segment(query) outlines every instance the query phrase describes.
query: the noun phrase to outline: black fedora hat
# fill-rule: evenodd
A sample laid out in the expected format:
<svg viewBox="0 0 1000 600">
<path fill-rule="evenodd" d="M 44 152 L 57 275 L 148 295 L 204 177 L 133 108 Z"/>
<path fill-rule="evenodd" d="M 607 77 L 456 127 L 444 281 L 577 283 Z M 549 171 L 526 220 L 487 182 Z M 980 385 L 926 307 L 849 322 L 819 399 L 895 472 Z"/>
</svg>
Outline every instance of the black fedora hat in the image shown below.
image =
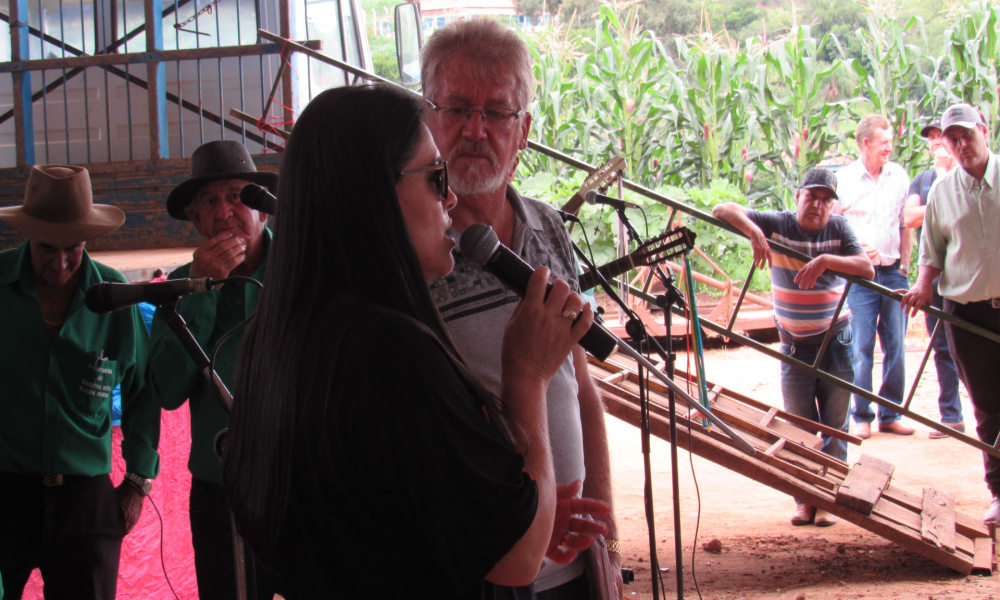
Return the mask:
<svg viewBox="0 0 1000 600">
<path fill-rule="evenodd" d="M 182 220 L 189 220 L 184 210 L 192 199 L 197 190 L 206 184 L 221 180 L 238 179 L 262 185 L 274 192 L 278 181 L 278 174 L 270 172 L 258 172 L 246 147 L 240 142 L 228 140 L 220 140 L 206 143 L 197 148 L 191 156 L 191 175 L 189 179 L 173 189 L 167 198 L 167 210 L 172 217 Z"/>
</svg>

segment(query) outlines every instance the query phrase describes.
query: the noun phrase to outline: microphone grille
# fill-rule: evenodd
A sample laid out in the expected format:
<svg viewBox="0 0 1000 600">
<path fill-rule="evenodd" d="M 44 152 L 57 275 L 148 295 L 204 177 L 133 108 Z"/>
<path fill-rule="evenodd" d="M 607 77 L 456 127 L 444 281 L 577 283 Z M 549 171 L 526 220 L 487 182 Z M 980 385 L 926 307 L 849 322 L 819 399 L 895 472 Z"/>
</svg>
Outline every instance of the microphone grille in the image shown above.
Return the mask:
<svg viewBox="0 0 1000 600">
<path fill-rule="evenodd" d="M 85 295 L 85 304 L 89 310 L 95 313 L 101 314 L 110 312 L 108 308 L 110 301 L 108 296 L 109 290 L 109 284 L 105 282 L 92 285 L 87 291 Z"/>
<path fill-rule="evenodd" d="M 243 187 L 240 192 L 240 199 L 243 204 L 248 207 L 259 212 L 267 212 L 269 213 L 264 194 L 267 193 L 264 187 L 251 183 Z"/>
<path fill-rule="evenodd" d="M 466 228 L 461 236 L 459 245 L 462 255 L 469 261 L 480 265 L 484 264 L 493 253 L 499 244 L 498 236 L 490 226 L 480 223 L 475 223 Z"/>
<path fill-rule="evenodd" d="M 596 204 L 596 200 L 597 192 L 596 190 L 589 190 L 585 195 L 585 199 L 586 203 L 592 205 Z"/>
</svg>

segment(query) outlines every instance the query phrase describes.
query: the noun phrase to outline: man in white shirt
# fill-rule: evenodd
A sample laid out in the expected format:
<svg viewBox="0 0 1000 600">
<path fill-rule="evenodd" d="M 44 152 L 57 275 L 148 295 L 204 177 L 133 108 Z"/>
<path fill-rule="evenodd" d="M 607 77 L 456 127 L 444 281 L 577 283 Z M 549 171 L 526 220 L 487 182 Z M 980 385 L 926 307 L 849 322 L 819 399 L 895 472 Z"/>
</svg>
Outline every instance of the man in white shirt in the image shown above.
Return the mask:
<svg viewBox="0 0 1000 600">
<path fill-rule="evenodd" d="M 847 219 L 876 270 L 873 282 L 890 289 L 908 289 L 907 270 L 912 252 L 912 233 L 903 224 L 901 217 L 909 186 L 909 177 L 900 165 L 889 161 L 893 148 L 891 127 L 887 119 L 879 115 L 865 115 L 856 129 L 856 138 L 860 151 L 859 159 L 837 172 L 839 200 L 833 211 Z M 904 391 L 904 344 L 906 319 L 897 302 L 861 286 L 852 286 L 848 295 L 855 349 L 855 385 L 872 392 L 872 372 L 874 364 L 874 344 L 877 331 L 883 356 L 882 382 L 878 395 L 897 404 L 901 404 Z M 853 415 L 856 424 L 855 435 L 863 439 L 869 438 L 875 414 L 868 400 L 855 394 Z M 916 430 L 901 424 L 901 415 L 880 405 L 878 409 L 879 431 L 901 435 L 911 435 Z"/>
<path fill-rule="evenodd" d="M 986 140 L 986 129 L 977 110 L 965 103 L 948 107 L 942 119 L 944 141 L 960 166 L 939 179 L 931 189 L 924 219 L 924 230 L 919 259 L 919 276 L 913 288 L 903 296 L 903 307 L 915 315 L 918 308 L 932 301 L 934 281 L 939 278 L 939 292 L 944 299 L 943 311 L 1000 335 L 1000 250 L 997 239 L 1000 228 L 1000 175 L 996 155 L 989 151 Z M 978 438 L 985 443 L 995 446 L 1000 429 L 1000 368 L 1000 345 L 946 322 L 945 329 L 962 379 L 974 404 Z M 985 480 L 993 497 L 991 506 L 984 516 L 985 523 L 1000 525 L 1000 458 L 984 453 Z"/>
</svg>

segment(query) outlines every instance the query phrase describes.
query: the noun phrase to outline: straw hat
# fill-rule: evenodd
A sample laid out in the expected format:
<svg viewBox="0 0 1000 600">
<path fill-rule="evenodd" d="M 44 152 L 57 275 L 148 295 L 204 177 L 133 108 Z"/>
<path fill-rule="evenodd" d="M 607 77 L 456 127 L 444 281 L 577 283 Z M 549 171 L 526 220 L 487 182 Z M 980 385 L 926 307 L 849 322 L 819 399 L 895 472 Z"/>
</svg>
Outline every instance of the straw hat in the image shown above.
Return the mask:
<svg viewBox="0 0 1000 600">
<path fill-rule="evenodd" d="M 65 165 L 39 165 L 31 168 L 22 206 L 0 208 L 0 218 L 28 238 L 55 246 L 69 246 L 100 237 L 120 227 L 125 219 L 124 213 L 116 207 L 108 205 L 94 205 L 89 173 L 84 167 Z"/>
<path fill-rule="evenodd" d="M 258 172 L 254 164 L 248 149 L 241 143 L 233 140 L 220 140 L 206 143 L 198 147 L 191 155 L 191 175 L 189 179 L 176 187 L 170 193 L 167 200 L 167 212 L 176 219 L 189 220 L 185 209 L 199 189 L 209 183 L 225 180 L 243 180 L 265 186 L 274 192 L 277 185 L 278 174 L 270 172 Z"/>
</svg>

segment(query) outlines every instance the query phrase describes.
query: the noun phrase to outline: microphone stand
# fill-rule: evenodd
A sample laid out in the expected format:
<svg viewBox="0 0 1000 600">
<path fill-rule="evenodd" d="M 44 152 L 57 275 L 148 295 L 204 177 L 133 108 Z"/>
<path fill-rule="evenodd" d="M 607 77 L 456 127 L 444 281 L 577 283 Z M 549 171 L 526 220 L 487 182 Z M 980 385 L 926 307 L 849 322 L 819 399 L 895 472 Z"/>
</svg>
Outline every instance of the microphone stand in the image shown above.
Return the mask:
<svg viewBox="0 0 1000 600">
<path fill-rule="evenodd" d="M 178 340 L 188 353 L 199 370 L 206 375 L 214 387 L 221 406 L 228 416 L 231 412 L 233 397 L 222 380 L 212 368 L 208 357 L 188 328 L 186 322 L 181 315 L 177 313 L 175 305 L 161 304 L 159 308 L 162 316 L 170 328 L 176 335 Z"/>
<path fill-rule="evenodd" d="M 668 388 L 668 405 L 670 441 L 670 450 L 676 581 L 678 600 L 684 599 L 683 564 L 683 552 L 680 507 L 678 446 L 676 420 L 676 400 L 674 388 Z M 667 348 L 665 352 L 659 344 L 654 342 L 665 364 L 666 376 L 672 381 L 675 375 L 676 354 L 673 347 L 671 305 L 676 304 L 684 307 L 683 296 L 674 283 L 672 272 L 668 275 L 657 265 L 654 272 L 665 288 L 665 293 L 656 297 L 656 304 L 664 310 L 664 322 Z M 642 430 L 646 475 L 650 472 L 649 459 L 649 443 L 650 439 L 648 398 L 642 412 L 644 422 Z M 620 222 L 624 226 L 630 239 L 640 246 L 644 241 L 629 220 L 623 206 L 615 208 Z M 647 339 L 645 327 L 640 333 Z M 650 485 L 648 492 L 651 496 L 652 490 Z M 726 432 L 731 436 L 736 435 L 731 432 Z M 640 369 L 639 374 L 641 380 L 642 374 Z M 654 584 L 654 600 L 656 597 Z M 653 537 L 651 543 L 656 543 Z M 654 571 L 659 576 L 658 569 Z"/>
<path fill-rule="evenodd" d="M 178 340 L 191 357 L 198 369 L 206 375 L 213 385 L 220 403 L 227 416 L 231 413 L 233 399 L 231 394 L 222 380 L 212 368 L 208 357 L 188 328 L 185 320 L 176 310 L 176 302 L 172 306 L 166 303 L 158 306 L 162 316 L 170 328 L 176 335 Z M 234 562 L 237 596 L 238 600 L 248 600 L 245 557 L 242 540 L 237 530 L 234 518 L 230 512 L 230 518 L 233 542 Z M 224 430 L 216 434 L 215 443 L 216 452 L 221 454 L 220 437 Z"/>
<path fill-rule="evenodd" d="M 642 345 L 652 344 L 665 362 L 667 373 L 662 372 L 640 353 L 622 339 L 609 332 L 621 351 L 635 360 L 638 366 L 640 417 L 645 484 L 646 513 L 649 536 L 653 599 L 659 600 L 659 570 L 655 539 L 655 525 L 653 510 L 651 475 L 649 404 L 648 392 L 644 383 L 643 368 L 647 370 L 668 387 L 668 407 L 671 449 L 675 551 L 678 600 L 683 599 L 683 553 L 680 516 L 679 476 L 677 448 L 676 412 L 676 395 L 680 396 L 689 408 L 697 408 L 710 421 L 731 438 L 736 446 L 750 456 L 756 455 L 756 449 L 682 389 L 673 381 L 675 354 L 672 346 L 670 305 L 677 303 L 683 305 L 683 297 L 672 281 L 672 277 L 665 275 L 657 265 L 656 269 L 666 288 L 666 293 L 657 298 L 657 304 L 664 306 L 667 343 L 668 347 L 666 352 L 653 337 L 647 335 L 643 322 L 618 295 L 606 279 L 588 259 L 580 248 L 574 243 L 574 249 L 578 257 L 596 276 L 605 293 L 617 303 L 629 318 L 626 328 L 630 336 Z M 638 244 L 644 243 L 624 214 L 624 210 L 619 210 L 619 216 L 629 233 L 630 238 Z"/>
</svg>

